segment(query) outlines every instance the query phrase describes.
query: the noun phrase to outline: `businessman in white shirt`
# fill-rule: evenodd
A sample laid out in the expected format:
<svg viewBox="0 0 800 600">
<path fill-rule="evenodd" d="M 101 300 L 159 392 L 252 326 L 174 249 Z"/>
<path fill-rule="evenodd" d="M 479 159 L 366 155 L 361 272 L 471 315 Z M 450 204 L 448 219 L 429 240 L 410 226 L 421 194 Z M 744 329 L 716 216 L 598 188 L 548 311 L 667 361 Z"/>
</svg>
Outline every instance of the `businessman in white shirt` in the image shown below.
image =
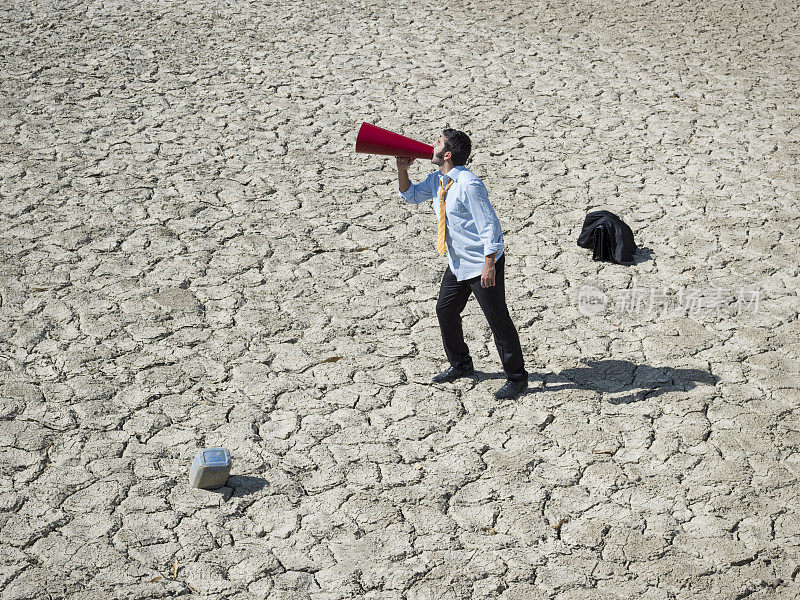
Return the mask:
<svg viewBox="0 0 800 600">
<path fill-rule="evenodd" d="M 463 336 L 461 314 L 470 295 L 474 294 L 489 324 L 507 379 L 506 383 L 493 395 L 499 399 L 513 398 L 527 388 L 528 374 L 525 369 L 519 336 L 507 309 L 504 284 L 504 247 L 501 227 L 483 182 L 464 166 L 471 154 L 471 142 L 466 133 L 446 128 L 434 146 L 432 163 L 439 168 L 421 182 L 412 185 L 407 170 L 415 159 L 397 157 L 399 192 L 405 201 L 415 205 L 433 198 L 438 217 L 437 246 L 440 255 L 447 254 L 449 264 L 441 283 L 436 309 L 446 355 L 451 366 L 433 378 L 436 383 L 450 382 L 474 374 L 474 366 Z"/>
</svg>

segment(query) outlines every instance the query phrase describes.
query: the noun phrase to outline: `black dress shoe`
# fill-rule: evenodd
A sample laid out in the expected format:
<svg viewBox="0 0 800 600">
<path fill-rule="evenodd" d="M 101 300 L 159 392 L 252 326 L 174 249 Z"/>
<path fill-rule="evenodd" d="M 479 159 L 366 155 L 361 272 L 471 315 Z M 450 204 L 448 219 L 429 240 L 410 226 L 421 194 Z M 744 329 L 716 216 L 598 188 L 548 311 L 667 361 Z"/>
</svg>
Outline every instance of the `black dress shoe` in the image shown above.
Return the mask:
<svg viewBox="0 0 800 600">
<path fill-rule="evenodd" d="M 505 384 L 496 392 L 494 394 L 494 399 L 509 399 L 514 398 L 527 388 L 527 381 L 525 380 L 518 381 L 512 380 L 507 380 Z"/>
<path fill-rule="evenodd" d="M 444 383 L 451 382 L 459 378 L 470 376 L 474 374 L 474 368 L 472 363 L 467 363 L 459 366 L 452 366 L 441 373 L 433 377 L 432 380 L 435 383 Z"/>
</svg>

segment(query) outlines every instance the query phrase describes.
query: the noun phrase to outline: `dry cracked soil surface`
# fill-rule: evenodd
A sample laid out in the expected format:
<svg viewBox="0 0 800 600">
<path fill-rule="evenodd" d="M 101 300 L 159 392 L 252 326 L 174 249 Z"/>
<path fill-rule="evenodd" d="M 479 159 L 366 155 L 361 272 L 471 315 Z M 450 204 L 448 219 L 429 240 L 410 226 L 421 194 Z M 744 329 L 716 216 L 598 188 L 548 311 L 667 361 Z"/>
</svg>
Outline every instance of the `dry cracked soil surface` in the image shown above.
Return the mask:
<svg viewBox="0 0 800 600">
<path fill-rule="evenodd" d="M 0 600 L 185 598 L 366 600 L 796 598 L 800 593 L 800 365 L 798 279 L 800 159 L 800 5 L 795 1 L 601 1 L 331 2 L 3 1 L 0 12 Z M 491 399 L 503 377 L 490 333 L 474 299 L 463 314 L 478 377 L 436 387 L 429 378 L 445 365 L 434 305 L 444 264 L 435 254 L 435 214 L 430 204 L 411 207 L 398 198 L 393 158 L 354 154 L 355 131 L 363 120 L 430 142 L 448 123 L 473 135 L 472 169 L 484 180 L 506 233 L 508 300 L 531 374 L 528 390 L 514 401 Z M 641 249 L 631 267 L 597 262 L 575 243 L 586 212 L 599 208 L 615 211 L 632 226 Z M 226 446 L 235 458 L 229 485 L 215 492 L 191 489 L 186 474 L 198 447 Z M 418 160 L 411 178 L 424 178 L 432 166 Z"/>
</svg>

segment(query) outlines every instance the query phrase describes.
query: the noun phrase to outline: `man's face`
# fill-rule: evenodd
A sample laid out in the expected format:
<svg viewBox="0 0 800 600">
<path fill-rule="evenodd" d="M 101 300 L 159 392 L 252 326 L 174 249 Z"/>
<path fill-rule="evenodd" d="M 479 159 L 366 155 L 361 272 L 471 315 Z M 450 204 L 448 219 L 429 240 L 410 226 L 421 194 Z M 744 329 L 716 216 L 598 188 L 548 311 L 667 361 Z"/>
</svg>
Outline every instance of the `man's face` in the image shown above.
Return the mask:
<svg viewBox="0 0 800 600">
<path fill-rule="evenodd" d="M 431 161 L 435 165 L 440 166 L 444 165 L 445 161 L 444 156 L 444 146 L 446 141 L 444 136 L 441 136 L 434 145 L 433 154 Z"/>
</svg>

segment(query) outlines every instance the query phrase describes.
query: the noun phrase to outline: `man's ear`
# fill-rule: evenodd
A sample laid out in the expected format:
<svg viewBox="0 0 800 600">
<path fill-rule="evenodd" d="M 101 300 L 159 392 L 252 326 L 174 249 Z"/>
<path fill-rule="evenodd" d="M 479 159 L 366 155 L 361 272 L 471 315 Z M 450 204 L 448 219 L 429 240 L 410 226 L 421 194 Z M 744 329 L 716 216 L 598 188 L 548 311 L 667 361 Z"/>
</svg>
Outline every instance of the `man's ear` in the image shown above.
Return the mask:
<svg viewBox="0 0 800 600">
<path fill-rule="evenodd" d="M 452 162 L 452 152 L 450 151 L 445 151 L 443 155 L 443 160 Z"/>
</svg>

